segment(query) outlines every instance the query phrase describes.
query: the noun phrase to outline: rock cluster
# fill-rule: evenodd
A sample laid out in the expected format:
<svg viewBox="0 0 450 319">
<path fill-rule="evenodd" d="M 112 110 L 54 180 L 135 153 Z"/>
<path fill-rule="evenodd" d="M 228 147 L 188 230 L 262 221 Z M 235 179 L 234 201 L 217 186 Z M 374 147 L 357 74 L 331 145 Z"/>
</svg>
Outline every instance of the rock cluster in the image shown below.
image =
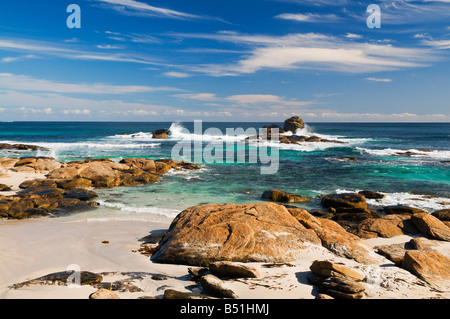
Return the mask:
<svg viewBox="0 0 450 319">
<path fill-rule="evenodd" d="M 323 138 L 313 135 L 297 135 L 297 132 L 306 128 L 304 121 L 298 116 L 294 116 L 286 120 L 285 120 L 283 128 L 275 124 L 263 126 L 265 133 L 247 137 L 245 141 L 250 142 L 260 141 L 261 139 L 265 140 L 274 139 L 274 130 L 277 130 L 278 134 L 278 142 L 285 144 L 298 144 L 304 142 L 317 142 L 330 143 L 345 144 L 345 142 L 334 140 L 323 139 Z M 309 131 L 304 133 L 311 133 L 309 129 L 306 130 Z"/>
<path fill-rule="evenodd" d="M 436 245 L 435 241 L 421 237 L 412 239 L 409 243 L 403 244 L 395 244 L 375 247 L 376 251 L 390 260 L 398 266 L 412 273 L 435 289 L 442 291 L 450 291 L 450 259 L 433 249 Z"/>
<path fill-rule="evenodd" d="M 172 169 L 182 169 L 187 170 L 200 169 L 198 165 L 170 160 L 154 160 L 142 158 L 127 158 L 118 163 L 108 159 L 87 159 L 83 161 L 74 161 L 66 163 L 57 162 L 53 158 L 34 157 L 17 159 L 9 158 L 0 158 L 0 167 L 13 171 L 36 173 L 46 173 L 46 179 L 30 180 L 24 182 L 18 187 L 22 190 L 11 196 L 0 196 L 0 217 L 6 218 L 19 219 L 49 215 L 58 215 L 91 209 L 98 204 L 90 201 L 98 196 L 90 188 L 110 188 L 120 186 L 132 186 L 149 184 L 157 182 L 162 176 Z M 9 186 L 5 185 L 1 190 L 7 190 Z"/>
<path fill-rule="evenodd" d="M 320 293 L 316 299 L 362 299 L 364 296 L 364 292 L 366 288 L 365 284 L 362 281 L 366 278 L 363 275 L 353 270 L 338 264 L 327 261 L 319 261 L 315 260 L 310 268 L 313 275 L 308 277 L 308 281 L 313 284 L 319 286 Z"/>
<path fill-rule="evenodd" d="M 450 229 L 446 223 L 448 216 L 446 210 L 438 211 L 432 214 L 420 209 L 403 205 L 389 206 L 384 207 L 383 211 L 377 212 L 368 208 L 365 195 L 370 196 L 367 198 L 382 198 L 383 194 L 367 191 L 357 193 L 330 194 L 322 197 L 322 206 L 327 209 L 332 214 L 331 218 L 344 227 L 347 231 L 356 235 L 361 238 L 366 239 L 378 237 L 390 238 L 401 235 L 410 234 L 415 235 L 421 233 L 430 238 L 447 241 L 450 241 Z"/>
</svg>

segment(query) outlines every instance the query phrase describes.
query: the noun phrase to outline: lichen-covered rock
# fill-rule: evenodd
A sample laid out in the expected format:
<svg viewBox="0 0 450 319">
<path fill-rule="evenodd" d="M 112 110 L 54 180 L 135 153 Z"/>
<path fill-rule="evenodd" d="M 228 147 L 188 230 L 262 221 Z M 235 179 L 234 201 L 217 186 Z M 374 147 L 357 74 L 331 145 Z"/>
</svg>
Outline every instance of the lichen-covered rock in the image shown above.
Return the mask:
<svg viewBox="0 0 450 319">
<path fill-rule="evenodd" d="M 159 262 L 206 266 L 216 261 L 255 262 L 285 262 L 294 260 L 301 256 L 302 251 L 307 243 L 320 245 L 321 241 L 314 231 L 307 229 L 294 218 L 284 206 L 271 203 L 259 203 L 246 205 L 226 204 L 198 205 L 185 210 L 176 217 L 160 243 L 160 250 L 151 258 L 155 261 Z"/>
</svg>

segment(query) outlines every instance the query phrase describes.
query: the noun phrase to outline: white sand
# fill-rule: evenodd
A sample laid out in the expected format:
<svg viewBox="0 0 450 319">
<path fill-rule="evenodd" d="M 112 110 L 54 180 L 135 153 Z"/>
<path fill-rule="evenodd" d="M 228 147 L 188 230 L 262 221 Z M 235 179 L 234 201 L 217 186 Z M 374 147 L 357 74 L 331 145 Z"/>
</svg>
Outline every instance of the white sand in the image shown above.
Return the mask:
<svg viewBox="0 0 450 319">
<path fill-rule="evenodd" d="M 142 289 L 142 292 L 118 292 L 119 297 L 133 299 L 142 296 L 162 296 L 165 288 L 187 291 L 186 287 L 196 285 L 188 275 L 187 266 L 152 263 L 148 257 L 136 252 L 140 245 L 139 239 L 147 235 L 153 230 L 167 229 L 169 225 L 150 222 L 126 220 L 113 220 L 91 221 L 84 218 L 78 221 L 74 216 L 60 218 L 45 218 L 16 221 L 0 221 L 0 298 L 79 298 L 86 299 L 95 289 L 89 286 L 74 288 L 53 285 L 49 286 L 33 285 L 16 289 L 9 289 L 11 285 L 43 276 L 51 273 L 65 271 L 69 265 L 75 264 L 80 266 L 80 270 L 97 273 L 106 272 L 115 272 L 104 277 L 104 282 L 109 282 L 130 277 L 131 273 L 144 272 L 141 278 L 132 280 L 133 284 Z M 407 298 L 450 297 L 450 295 L 433 291 L 410 273 L 394 266 L 386 259 L 380 256 L 380 266 L 364 266 L 348 259 L 337 257 L 322 247 L 311 245 L 300 260 L 291 263 L 295 267 L 265 268 L 260 264 L 252 264 L 261 270 L 262 277 L 255 279 L 241 279 L 227 282 L 226 286 L 231 287 L 240 298 L 253 299 L 314 299 L 318 289 L 307 283 L 307 277 L 310 273 L 309 268 L 314 260 L 329 260 L 342 263 L 363 274 L 375 273 L 374 285 L 368 285 L 367 291 L 370 298 Z M 401 236 L 391 239 L 374 239 L 367 242 L 375 245 L 409 241 L 410 236 Z M 167 280 L 159 281 L 151 279 L 151 274 L 161 274 L 169 276 Z M 450 243 L 443 243 L 438 247 L 441 252 L 449 253 Z M 102 241 L 110 241 L 103 245 Z M 122 274 L 116 272 L 128 272 Z"/>
</svg>

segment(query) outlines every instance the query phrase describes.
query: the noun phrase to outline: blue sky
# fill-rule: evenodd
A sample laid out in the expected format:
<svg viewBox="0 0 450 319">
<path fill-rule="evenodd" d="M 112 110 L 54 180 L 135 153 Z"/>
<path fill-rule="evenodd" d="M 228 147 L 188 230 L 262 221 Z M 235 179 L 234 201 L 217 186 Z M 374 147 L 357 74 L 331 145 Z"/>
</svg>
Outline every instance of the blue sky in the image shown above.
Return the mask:
<svg viewBox="0 0 450 319">
<path fill-rule="evenodd" d="M 277 122 L 293 115 L 299 115 L 309 122 L 450 122 L 450 0 L 351 1 L 343 0 L 156 0 L 55 0 L 25 1 L 2 1 L 0 8 L 0 120 L 147 121 L 250 121 Z M 381 29 L 370 29 L 367 25 L 367 8 L 372 3 L 381 7 Z M 77 4 L 81 9 L 81 28 L 68 29 L 66 21 L 70 14 L 65 11 L 70 4 Z"/>
</svg>

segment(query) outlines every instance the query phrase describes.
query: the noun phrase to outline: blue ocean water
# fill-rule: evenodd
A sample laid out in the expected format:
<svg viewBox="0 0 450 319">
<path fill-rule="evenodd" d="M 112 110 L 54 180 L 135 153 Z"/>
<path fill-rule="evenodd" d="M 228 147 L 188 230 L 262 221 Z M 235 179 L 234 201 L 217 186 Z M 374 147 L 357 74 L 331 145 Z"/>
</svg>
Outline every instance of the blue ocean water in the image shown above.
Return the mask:
<svg viewBox="0 0 450 319">
<path fill-rule="evenodd" d="M 340 140 L 343 144 L 315 142 L 296 145 L 274 145 L 279 155 L 279 167 L 276 174 L 261 175 L 261 163 L 237 163 L 233 157 L 224 158 L 224 163 L 203 163 L 201 171 L 171 172 L 157 184 L 135 187 L 126 187 L 100 191 L 100 204 L 109 209 L 102 214 L 115 214 L 132 218 L 172 218 L 180 211 L 191 206 L 206 203 L 251 203 L 261 201 L 260 197 L 265 190 L 273 188 L 295 193 L 312 198 L 310 202 L 296 205 L 310 209 L 320 208 L 319 195 L 338 192 L 366 190 L 386 192 L 386 199 L 370 202 L 375 206 L 394 204 L 407 204 L 431 211 L 450 207 L 450 123 L 308 123 L 312 134 L 330 140 Z M 34 156 L 51 156 L 60 161 L 69 161 L 87 158 L 110 158 L 118 161 L 125 157 L 170 158 L 175 144 L 192 139 L 204 147 L 214 141 L 225 148 L 227 142 L 241 141 L 246 136 L 229 136 L 225 134 L 227 129 L 258 129 L 270 123 L 202 123 L 202 135 L 189 135 L 196 133 L 194 123 L 170 123 L 42 122 L 0 122 L 0 143 L 21 143 L 38 145 L 47 148 L 36 152 L 20 151 L 0 151 L 0 156 L 11 157 Z M 167 140 L 153 139 L 151 131 L 169 127 L 173 135 Z M 268 145 L 251 146 L 244 146 L 247 151 L 252 148 L 257 150 Z M 242 146 L 236 145 L 235 151 Z"/>
</svg>

